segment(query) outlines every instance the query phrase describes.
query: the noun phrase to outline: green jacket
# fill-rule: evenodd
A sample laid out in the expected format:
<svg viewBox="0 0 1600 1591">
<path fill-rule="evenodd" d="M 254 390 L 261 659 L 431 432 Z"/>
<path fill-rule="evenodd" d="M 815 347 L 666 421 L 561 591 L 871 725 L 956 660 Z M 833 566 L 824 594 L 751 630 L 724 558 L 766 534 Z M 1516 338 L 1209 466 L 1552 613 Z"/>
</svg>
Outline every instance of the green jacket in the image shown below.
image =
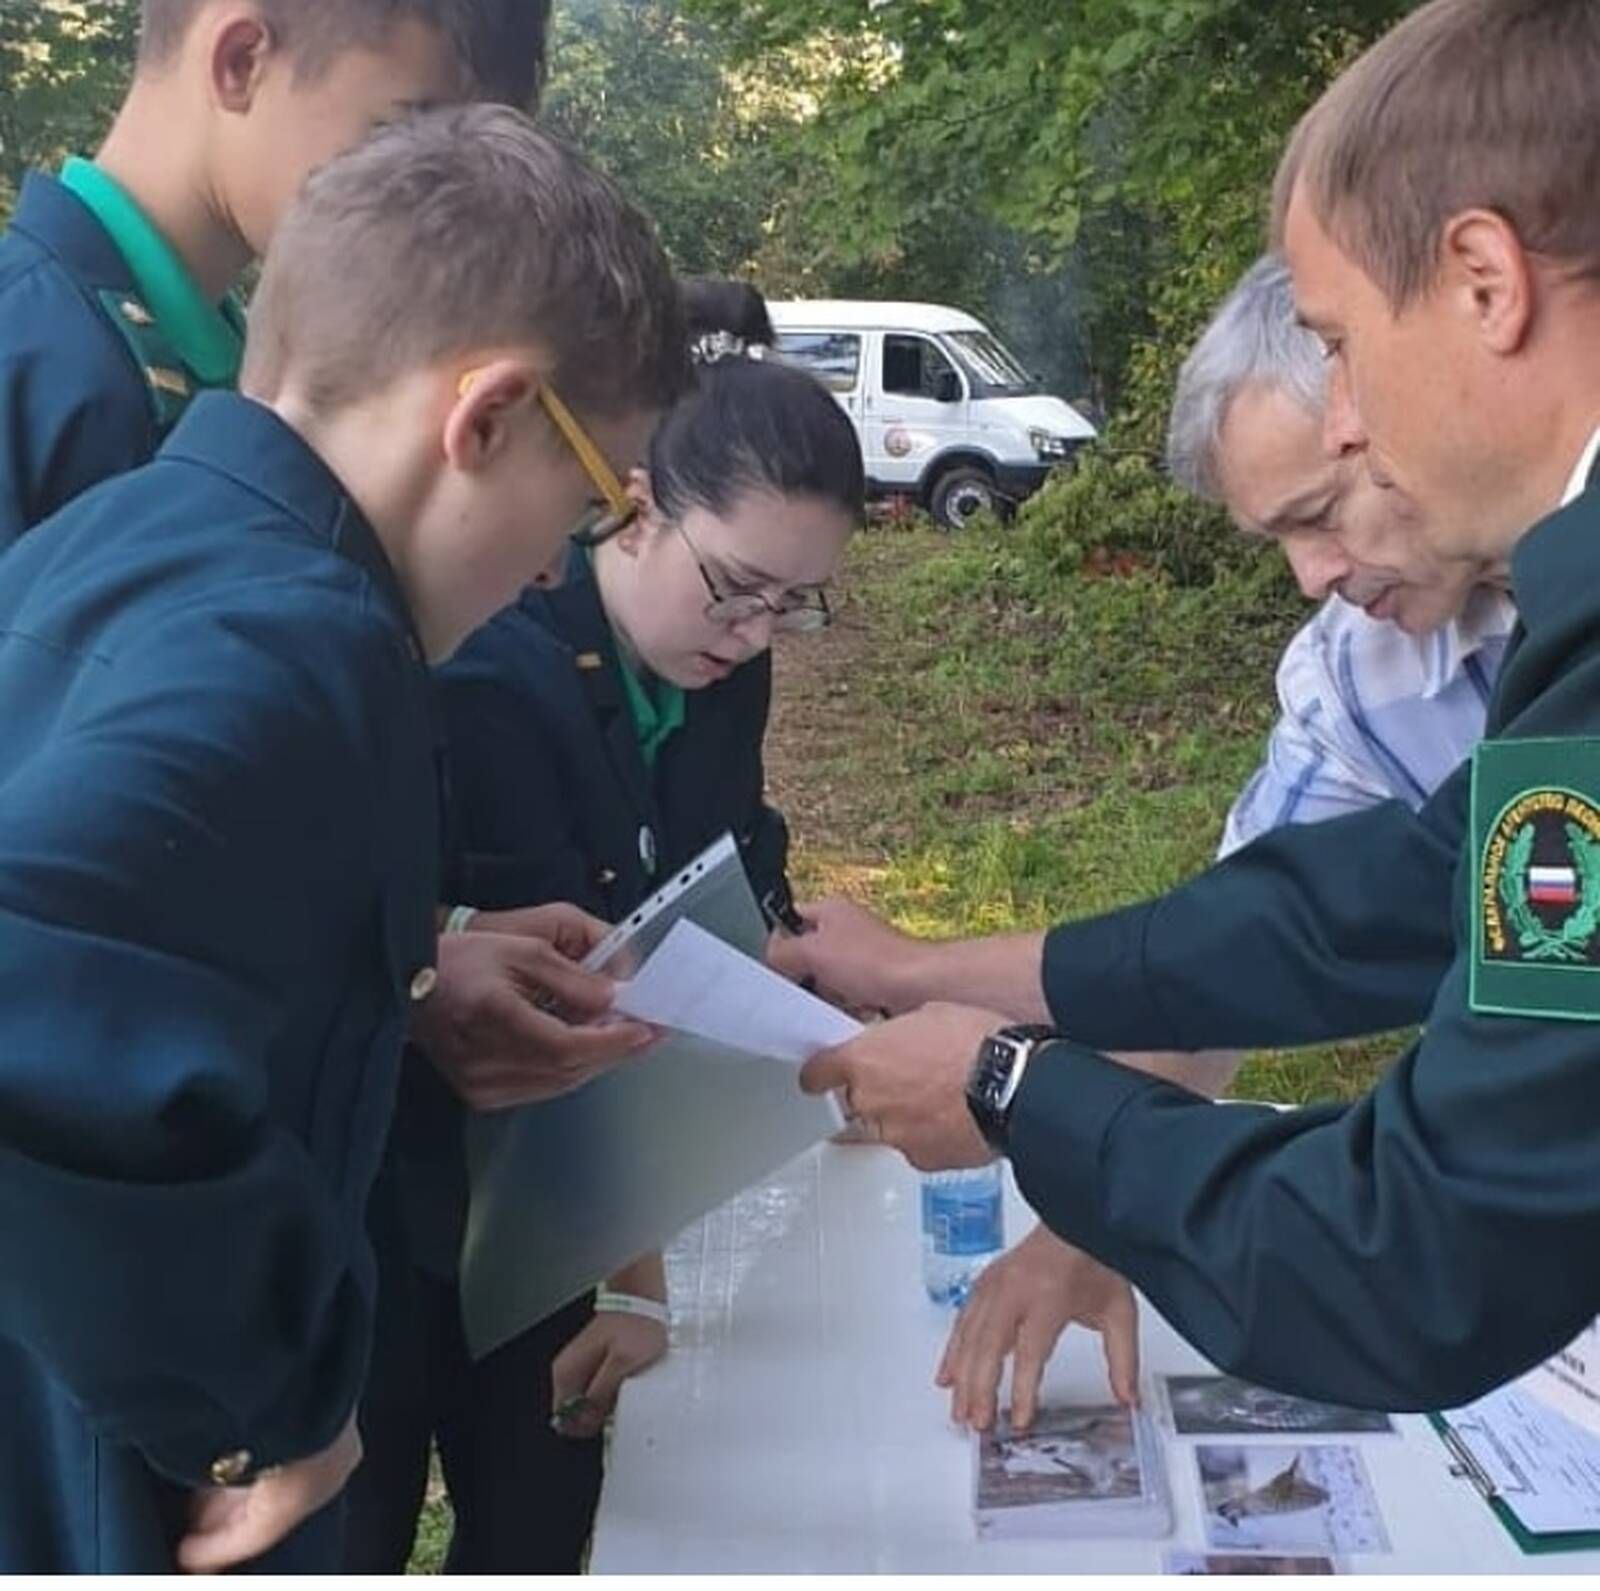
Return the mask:
<svg viewBox="0 0 1600 1591">
<path fill-rule="evenodd" d="M 1453 1407 L 1515 1376 L 1570 1340 L 1600 1309 L 1600 489 L 1591 489 L 1526 536 L 1512 562 L 1521 617 L 1490 709 L 1487 741 L 1418 814 L 1395 802 L 1328 823 L 1279 829 L 1162 899 L 1053 931 L 1043 959 L 1046 998 L 1067 1041 L 1041 1052 L 1025 1077 L 1012 1120 L 1012 1157 L 1021 1189 L 1052 1229 L 1128 1275 L 1181 1332 L 1226 1369 L 1299 1394 L 1397 1410 Z M 1095 1051 L 1297 1045 L 1419 1022 L 1426 1032 L 1358 1104 L 1291 1111 L 1211 1102 L 1113 1063 Z"/>
</svg>

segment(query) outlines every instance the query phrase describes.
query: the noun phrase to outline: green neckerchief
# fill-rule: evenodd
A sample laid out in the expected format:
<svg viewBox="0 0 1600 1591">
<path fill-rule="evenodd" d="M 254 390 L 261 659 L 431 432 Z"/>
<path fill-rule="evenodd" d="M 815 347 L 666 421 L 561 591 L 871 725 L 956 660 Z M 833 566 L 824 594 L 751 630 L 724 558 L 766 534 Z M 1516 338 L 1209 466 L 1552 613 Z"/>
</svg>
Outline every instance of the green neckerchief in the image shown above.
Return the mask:
<svg viewBox="0 0 1600 1591">
<path fill-rule="evenodd" d="M 654 697 L 630 662 L 624 644 L 612 626 L 613 640 L 642 758 L 648 770 L 653 773 L 660 748 L 684 723 L 686 707 L 684 690 L 663 680 L 656 680 Z M 594 573 L 594 548 L 585 546 L 583 552 L 596 586 L 596 598 L 604 614 L 604 605 L 598 589 L 598 580 Z"/>
<path fill-rule="evenodd" d="M 647 767 L 653 773 L 660 748 L 685 721 L 685 694 L 682 688 L 661 680 L 656 680 L 654 697 L 623 654 L 619 643 L 618 652 L 624 686 L 634 723 L 641 754 Z"/>
<path fill-rule="evenodd" d="M 89 161 L 72 157 L 63 168 L 60 182 L 87 206 L 109 235 L 124 259 L 157 326 L 202 387 L 227 388 L 236 385 L 243 354 L 245 318 L 231 293 L 218 305 L 208 301 L 185 262 L 117 180 Z"/>
</svg>

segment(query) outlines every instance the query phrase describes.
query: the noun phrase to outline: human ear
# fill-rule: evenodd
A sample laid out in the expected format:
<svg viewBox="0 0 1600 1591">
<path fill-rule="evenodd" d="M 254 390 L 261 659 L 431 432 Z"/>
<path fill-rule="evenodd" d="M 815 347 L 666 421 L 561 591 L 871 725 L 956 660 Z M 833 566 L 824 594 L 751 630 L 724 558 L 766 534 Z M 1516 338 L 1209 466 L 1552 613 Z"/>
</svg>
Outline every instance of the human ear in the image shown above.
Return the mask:
<svg viewBox="0 0 1600 1591">
<path fill-rule="evenodd" d="M 1483 346 L 1493 354 L 1507 356 L 1520 352 L 1530 332 L 1534 316 L 1536 290 L 1533 263 L 1510 221 L 1496 212 L 1482 209 L 1463 212 L 1447 222 L 1441 245 L 1444 289 L 1472 324 Z"/>
<path fill-rule="evenodd" d="M 225 112 L 246 115 L 253 107 L 272 58 L 279 53 L 279 47 L 270 27 L 252 6 L 220 20 L 205 43 L 210 91 L 216 105 Z"/>
<path fill-rule="evenodd" d="M 649 471 L 641 466 L 629 471 L 625 484 L 628 497 L 638 508 L 640 519 L 654 516 L 658 511 Z"/>
<path fill-rule="evenodd" d="M 481 472 L 511 448 L 518 422 L 536 400 L 539 375 L 522 361 L 502 359 L 480 367 L 458 378 L 456 396 L 444 423 L 443 448 L 447 460 L 454 468 L 469 473 Z"/>
</svg>

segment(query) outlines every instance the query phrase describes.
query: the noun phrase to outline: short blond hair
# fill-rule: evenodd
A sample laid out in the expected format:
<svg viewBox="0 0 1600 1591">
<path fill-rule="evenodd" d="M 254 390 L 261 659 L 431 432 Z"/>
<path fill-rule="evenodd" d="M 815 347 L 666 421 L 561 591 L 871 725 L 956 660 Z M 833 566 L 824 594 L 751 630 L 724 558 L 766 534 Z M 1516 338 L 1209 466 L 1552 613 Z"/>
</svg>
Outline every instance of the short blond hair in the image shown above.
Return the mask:
<svg viewBox="0 0 1600 1591">
<path fill-rule="evenodd" d="M 1432 0 L 1402 21 L 1341 76 L 1299 124 L 1279 169 L 1273 204 L 1273 241 L 1281 248 L 1287 210 L 1295 191 L 1302 189 L 1325 232 L 1377 283 L 1396 310 L 1424 294 L 1437 279 L 1443 233 L 1450 218 L 1472 208 L 1495 211 L 1514 227 L 1524 247 L 1583 276 L 1600 275 L 1600 105 L 1600 5 L 1594 0 Z"/>
<path fill-rule="evenodd" d="M 458 354 L 508 347 L 536 348 L 550 360 L 550 380 L 574 408 L 602 418 L 670 405 L 688 383 L 688 366 L 681 296 L 651 223 L 581 157 L 510 108 L 479 105 L 422 113 L 386 126 L 312 175 L 273 239 L 252 306 L 242 386 L 269 398 L 291 384 L 319 413 L 338 409 L 414 370 Z"/>
</svg>

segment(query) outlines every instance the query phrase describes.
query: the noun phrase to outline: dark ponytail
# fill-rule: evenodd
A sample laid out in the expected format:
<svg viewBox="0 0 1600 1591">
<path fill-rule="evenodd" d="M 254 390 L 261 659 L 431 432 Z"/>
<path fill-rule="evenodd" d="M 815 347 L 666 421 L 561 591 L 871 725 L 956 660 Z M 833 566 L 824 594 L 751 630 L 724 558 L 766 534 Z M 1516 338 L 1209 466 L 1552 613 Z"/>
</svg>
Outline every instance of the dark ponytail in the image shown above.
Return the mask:
<svg viewBox="0 0 1600 1591">
<path fill-rule="evenodd" d="M 697 507 L 719 516 L 730 513 L 740 499 L 751 492 L 811 496 L 840 507 L 857 523 L 864 517 L 864 467 L 855 429 L 832 395 L 809 373 L 772 361 L 735 356 L 698 368 L 694 388 L 670 412 L 655 432 L 649 459 L 652 494 L 665 517 L 674 521 Z"/>
<path fill-rule="evenodd" d="M 688 334 L 691 348 L 720 334 L 736 340 L 742 348 L 757 346 L 772 347 L 776 338 L 764 297 L 753 284 L 735 279 L 704 277 L 683 279 L 681 289 Z"/>
</svg>

